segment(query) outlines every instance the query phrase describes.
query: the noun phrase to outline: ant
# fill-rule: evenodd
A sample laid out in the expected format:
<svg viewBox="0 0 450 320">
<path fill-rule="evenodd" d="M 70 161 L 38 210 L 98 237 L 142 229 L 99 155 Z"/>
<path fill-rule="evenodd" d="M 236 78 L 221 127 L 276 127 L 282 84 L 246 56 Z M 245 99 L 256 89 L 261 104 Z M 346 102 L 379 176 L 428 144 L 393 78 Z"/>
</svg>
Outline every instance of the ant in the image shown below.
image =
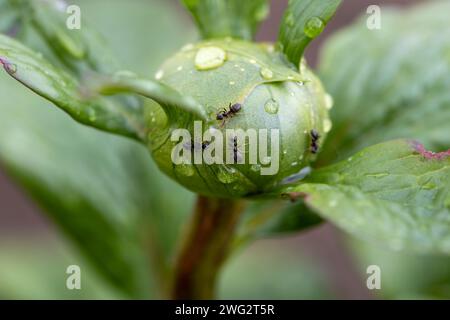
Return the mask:
<svg viewBox="0 0 450 320">
<path fill-rule="evenodd" d="M 311 148 L 310 146 L 311 153 L 316 154 L 317 154 L 319 149 L 318 142 L 319 138 L 320 140 L 320 136 L 317 130 L 313 129 L 310 131 L 311 139 Z"/>
<path fill-rule="evenodd" d="M 191 141 L 191 142 L 184 145 L 185 148 L 188 149 L 190 148 L 192 152 L 199 149 L 200 145 L 196 143 L 192 140 Z M 203 141 L 201 144 L 201 148 L 203 151 L 209 146 L 210 142 L 206 141 Z"/>
<path fill-rule="evenodd" d="M 245 151 L 245 145 L 239 144 L 239 140 L 238 136 L 234 136 L 229 143 L 229 144 L 233 151 L 233 156 L 234 164 L 243 164 L 244 157 L 241 150 L 243 147 Z"/>
<path fill-rule="evenodd" d="M 229 107 L 229 109 L 223 108 L 225 109 L 220 110 L 220 111 L 216 116 L 216 120 L 221 120 L 223 121 L 221 126 L 223 126 L 224 125 L 227 118 L 231 118 L 241 110 L 242 106 L 240 103 L 236 103 L 232 105 L 230 102 Z"/>
<path fill-rule="evenodd" d="M 233 139 L 233 147 L 234 163 L 236 163 L 237 165 L 238 159 L 238 151 L 239 153 L 237 141 L 237 137 L 236 135 Z"/>
</svg>

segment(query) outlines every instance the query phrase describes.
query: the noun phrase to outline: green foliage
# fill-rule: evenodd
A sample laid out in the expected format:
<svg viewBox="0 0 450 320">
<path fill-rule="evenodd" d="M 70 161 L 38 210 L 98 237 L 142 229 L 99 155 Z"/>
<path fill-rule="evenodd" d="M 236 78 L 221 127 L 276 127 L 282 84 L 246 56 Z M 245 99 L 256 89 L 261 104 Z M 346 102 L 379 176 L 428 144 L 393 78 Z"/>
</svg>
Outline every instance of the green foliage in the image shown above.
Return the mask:
<svg viewBox="0 0 450 320">
<path fill-rule="evenodd" d="M 321 34 L 329 21 L 330 21 L 342 0 L 324 0 L 320 1 L 310 0 L 289 0 L 289 4 L 284 16 L 280 29 L 278 42 L 281 49 L 287 57 L 295 66 L 299 66 L 305 49 L 312 40 Z"/>
<path fill-rule="evenodd" d="M 159 173 L 145 148 L 127 139 L 109 135 L 77 124 L 58 110 L 49 107 L 45 101 L 38 99 L 25 89 L 18 87 L 3 71 L 0 77 L 0 96 L 9 98 L 10 102 L 4 100 L 0 105 L 0 162 L 9 173 L 40 205 L 44 211 L 77 246 L 97 272 L 124 297 L 148 298 L 166 275 L 183 224 L 192 204 L 192 195 Z M 156 15 L 150 24 L 147 17 L 137 18 L 135 13 L 141 12 L 148 7 L 144 1 L 139 5 L 129 7 L 118 4 L 109 7 L 108 12 L 133 17 L 127 25 L 132 28 L 153 30 L 152 24 L 164 23 L 164 19 L 173 14 L 165 5 L 155 6 L 155 11 L 164 12 L 164 17 Z M 157 60 L 150 63 L 145 50 L 140 58 L 128 62 L 129 68 L 139 70 L 141 65 L 147 64 L 148 72 L 155 70 Z M 162 50 L 166 52 L 182 44 L 184 35 L 180 33 L 180 38 L 174 37 L 172 46 L 153 46 L 151 52 Z M 142 44 L 139 39 L 127 38 L 128 43 L 122 41 L 120 45 L 145 49 L 149 44 Z M 111 38 L 124 27 L 120 24 L 108 25 Z M 87 9 L 100 4 L 82 2 L 86 12 L 105 12 Z M 177 31 L 179 26 L 167 26 Z M 23 59 L 28 63 L 35 63 L 29 59 Z M 177 197 L 172 197 L 172 192 L 176 193 Z"/>
<path fill-rule="evenodd" d="M 182 0 L 183 3 L 193 16 L 203 39 L 214 38 L 230 37 L 247 40 L 252 40 L 257 30 L 259 23 L 265 19 L 269 11 L 269 7 L 268 0 L 254 0 L 250 1 L 230 0 Z"/>
<path fill-rule="evenodd" d="M 305 183 L 281 189 L 283 193 L 300 193 L 309 207 L 347 231 L 391 247 L 397 249 L 407 249 L 411 251 L 427 252 L 450 253 L 450 153 L 433 154 L 423 150 L 421 145 L 411 141 L 397 140 L 370 147 L 339 163 L 316 171 Z"/>
<path fill-rule="evenodd" d="M 419 140 L 429 148 L 436 151 L 448 149 L 450 145 L 450 110 L 449 106 L 450 102 L 450 58 L 450 25 L 448 17 L 450 6 L 449 1 L 431 1 L 412 9 L 399 11 L 387 8 L 382 9 L 382 28 L 378 30 L 369 30 L 366 25 L 366 17 L 331 38 L 325 46 L 320 63 L 320 73 L 327 89 L 334 98 L 335 106 L 331 111 L 333 122 L 333 129 L 324 147 L 320 159 L 322 163 L 328 163 L 337 157 L 344 158 L 367 146 L 392 139 L 403 138 Z"/>
<path fill-rule="evenodd" d="M 138 139 L 144 139 L 146 130 L 143 121 L 143 111 L 141 106 L 132 109 L 128 106 L 97 96 L 91 96 L 89 92 L 84 93 L 79 81 L 69 74 L 47 62 L 42 56 L 9 37 L 0 34 L 0 62 L 9 75 L 33 91 L 55 104 L 81 123 L 89 125 L 103 130 L 120 134 Z M 84 88 L 85 91 L 90 89 Z"/>
</svg>

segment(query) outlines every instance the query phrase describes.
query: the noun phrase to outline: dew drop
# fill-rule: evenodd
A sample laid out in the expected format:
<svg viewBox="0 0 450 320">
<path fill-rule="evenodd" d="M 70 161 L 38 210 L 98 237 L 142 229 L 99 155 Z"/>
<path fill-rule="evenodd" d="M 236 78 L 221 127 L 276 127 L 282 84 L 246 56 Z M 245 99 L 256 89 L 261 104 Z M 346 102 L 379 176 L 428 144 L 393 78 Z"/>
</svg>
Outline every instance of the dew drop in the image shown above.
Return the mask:
<svg viewBox="0 0 450 320">
<path fill-rule="evenodd" d="M 286 18 L 285 22 L 287 26 L 292 27 L 294 26 L 294 17 L 292 13 L 289 13 L 286 17 Z"/>
<path fill-rule="evenodd" d="M 328 119 L 324 119 L 323 124 L 323 128 L 325 133 L 326 133 L 330 132 L 332 128 L 332 124 L 331 120 L 327 118 Z"/>
<path fill-rule="evenodd" d="M 10 74 L 13 74 L 17 72 L 17 67 L 16 65 L 11 63 L 5 59 L 0 57 L 0 65 L 3 65 L 4 70 Z"/>
<path fill-rule="evenodd" d="M 250 168 L 251 171 L 255 172 L 259 172 L 261 170 L 261 166 L 258 164 L 253 164 Z"/>
<path fill-rule="evenodd" d="M 331 95 L 330 94 L 326 94 L 325 97 L 325 106 L 327 110 L 331 110 L 334 104 L 334 101 Z"/>
<path fill-rule="evenodd" d="M 304 33 L 310 38 L 316 38 L 317 36 L 321 34 L 325 27 L 325 24 L 322 19 L 321 19 L 317 17 L 311 17 L 305 24 L 304 29 Z"/>
<path fill-rule="evenodd" d="M 264 79 L 269 80 L 273 78 L 273 73 L 270 69 L 266 68 L 262 68 L 260 72 L 261 75 Z"/>
<path fill-rule="evenodd" d="M 272 99 L 269 99 L 265 104 L 264 108 L 267 113 L 272 114 L 277 114 L 279 109 L 279 104 L 276 100 Z"/>
<path fill-rule="evenodd" d="M 17 66 L 16 64 L 8 63 L 4 65 L 5 70 L 10 74 L 15 74 L 17 71 Z"/>
<path fill-rule="evenodd" d="M 262 160 L 261 158 L 261 162 L 263 165 L 267 165 L 270 164 L 272 159 L 271 158 L 270 156 L 268 156 L 264 157 Z"/>
<path fill-rule="evenodd" d="M 298 162 L 292 162 L 291 165 L 293 167 L 297 166 L 298 164 Z"/>
<path fill-rule="evenodd" d="M 236 172 L 237 171 L 233 168 L 231 168 L 224 166 L 225 167 L 220 167 L 217 177 L 219 180 L 221 182 L 225 184 L 229 184 L 233 182 L 237 179 Z"/>
<path fill-rule="evenodd" d="M 232 86 L 235 85 L 235 81 L 230 81 L 229 84 L 230 85 Z"/>
<path fill-rule="evenodd" d="M 164 72 L 163 70 L 159 70 L 155 75 L 155 79 L 158 80 L 159 80 L 164 76 Z"/>
<path fill-rule="evenodd" d="M 190 164 L 181 164 L 176 166 L 175 165 L 175 170 L 178 175 L 190 177 L 193 176 L 195 172 L 193 166 Z"/>
<path fill-rule="evenodd" d="M 195 59 L 195 65 L 198 70 L 205 70 L 214 69 L 219 67 L 223 65 L 226 59 L 226 52 L 222 49 L 218 47 L 211 46 L 209 47 L 204 47 L 198 50 Z"/>
</svg>

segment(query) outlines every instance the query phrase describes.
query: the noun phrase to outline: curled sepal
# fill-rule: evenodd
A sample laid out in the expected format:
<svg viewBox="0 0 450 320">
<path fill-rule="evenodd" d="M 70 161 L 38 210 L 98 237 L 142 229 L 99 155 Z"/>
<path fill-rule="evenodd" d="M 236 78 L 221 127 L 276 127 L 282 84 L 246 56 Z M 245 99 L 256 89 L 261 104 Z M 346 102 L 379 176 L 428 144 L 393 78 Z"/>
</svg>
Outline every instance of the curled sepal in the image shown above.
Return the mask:
<svg viewBox="0 0 450 320">
<path fill-rule="evenodd" d="M 66 112 L 78 122 L 103 130 L 135 138 L 139 140 L 145 139 L 146 131 L 142 115 L 143 111 L 141 106 L 129 107 L 119 103 L 115 100 L 96 95 L 92 96 L 83 93 L 77 80 L 65 72 L 56 68 L 38 54 L 20 43 L 4 35 L 0 35 L 0 63 L 8 74 L 39 95 L 50 101 Z"/>
<path fill-rule="evenodd" d="M 100 76 L 95 78 L 92 83 L 92 89 L 102 94 L 107 95 L 122 93 L 128 93 L 137 94 L 155 101 L 159 103 L 164 110 L 168 118 L 170 123 L 176 123 L 180 120 L 186 120 L 186 117 L 206 121 L 207 115 L 203 107 L 193 98 L 189 96 L 184 96 L 174 89 L 160 82 L 136 76 L 130 73 L 124 72 L 119 72 L 112 76 Z"/>
<path fill-rule="evenodd" d="M 253 0 L 249 1 L 233 0 L 182 0 L 183 3 L 193 16 L 203 39 L 229 37 L 247 40 L 252 40 L 257 30 L 259 23 L 265 19 L 269 11 L 269 7 L 268 0 Z"/>
<path fill-rule="evenodd" d="M 280 29 L 278 41 L 280 47 L 290 61 L 298 67 L 305 49 L 310 42 L 315 38 L 320 35 L 336 11 L 342 0 L 289 0 L 289 4 L 284 16 Z"/>
<path fill-rule="evenodd" d="M 280 188 L 276 194 L 303 199 L 306 205 L 348 232 L 373 240 L 396 249 L 406 249 L 422 252 L 434 252 L 450 254 L 450 151 L 435 153 L 427 150 L 417 142 L 405 140 L 395 140 L 367 148 L 342 162 L 316 171 L 302 183 Z"/>
</svg>

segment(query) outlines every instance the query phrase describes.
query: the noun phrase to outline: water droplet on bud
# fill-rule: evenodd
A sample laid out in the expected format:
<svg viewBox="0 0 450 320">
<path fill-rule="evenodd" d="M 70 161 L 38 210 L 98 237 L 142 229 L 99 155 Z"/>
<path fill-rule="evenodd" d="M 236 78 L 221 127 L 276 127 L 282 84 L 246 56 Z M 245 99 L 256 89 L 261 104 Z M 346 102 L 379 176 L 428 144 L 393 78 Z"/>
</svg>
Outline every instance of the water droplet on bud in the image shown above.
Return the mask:
<svg viewBox="0 0 450 320">
<path fill-rule="evenodd" d="M 270 69 L 266 68 L 262 68 L 260 72 L 261 75 L 264 79 L 269 80 L 273 78 L 273 73 Z"/>
<path fill-rule="evenodd" d="M 204 47 L 199 49 L 196 55 L 195 60 L 195 65 L 198 70 L 208 70 L 217 68 L 223 65 L 227 57 L 226 53 L 222 48 L 216 47 L 210 46 L 212 47 Z"/>
<path fill-rule="evenodd" d="M 188 164 L 181 164 L 176 166 L 175 165 L 175 170 L 178 175 L 190 177 L 194 175 L 194 169 L 192 165 Z"/>
<path fill-rule="evenodd" d="M 221 182 L 225 184 L 229 184 L 233 182 L 237 179 L 236 170 L 236 169 L 225 166 L 221 166 L 217 175 L 217 177 L 219 180 Z"/>
<path fill-rule="evenodd" d="M 315 38 L 321 34 L 325 27 L 325 24 L 322 19 L 321 19 L 317 17 L 311 17 L 305 24 L 304 29 L 304 33 L 310 38 Z"/>
<path fill-rule="evenodd" d="M 159 80 L 164 76 L 164 72 L 163 70 L 159 70 L 155 75 L 155 79 L 158 80 Z"/>
<path fill-rule="evenodd" d="M 265 104 L 264 108 L 267 113 L 272 114 L 277 114 L 279 109 L 279 104 L 276 100 L 272 99 L 269 99 Z"/>
<path fill-rule="evenodd" d="M 289 13 L 286 17 L 285 23 L 286 21 L 287 26 L 292 27 L 294 26 L 294 17 L 292 13 Z"/>
</svg>

